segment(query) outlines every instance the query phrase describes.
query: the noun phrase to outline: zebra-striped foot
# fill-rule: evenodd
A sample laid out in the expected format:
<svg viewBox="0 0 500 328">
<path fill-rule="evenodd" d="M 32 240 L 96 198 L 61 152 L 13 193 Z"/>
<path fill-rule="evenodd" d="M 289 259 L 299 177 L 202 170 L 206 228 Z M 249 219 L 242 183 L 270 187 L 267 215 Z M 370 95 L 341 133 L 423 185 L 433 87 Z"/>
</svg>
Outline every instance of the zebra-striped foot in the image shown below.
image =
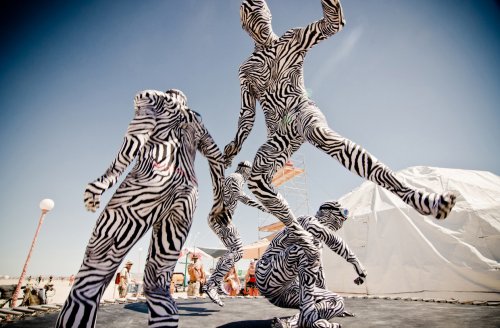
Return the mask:
<svg viewBox="0 0 500 328">
<path fill-rule="evenodd" d="M 456 201 L 456 195 L 451 192 L 446 192 L 442 194 L 432 193 L 428 193 L 420 191 L 416 191 L 414 195 L 415 199 L 413 203 L 414 207 L 420 214 L 425 215 L 429 215 L 434 217 L 439 220 L 445 219 L 447 217 L 454 206 Z"/>
<path fill-rule="evenodd" d="M 291 328 L 291 326 L 286 319 L 281 319 L 277 317 L 275 317 L 274 319 L 273 317 L 271 324 L 271 328 Z"/>
<path fill-rule="evenodd" d="M 207 294 L 207 295 L 213 302 L 221 307 L 225 306 L 224 305 L 224 304 L 221 300 L 217 291 L 217 288 L 213 285 L 205 284 L 207 285 L 203 286 L 202 291 Z"/>
<path fill-rule="evenodd" d="M 281 319 L 277 317 L 273 318 L 272 322 L 271 323 L 271 328 L 293 328 L 298 327 L 298 326 L 296 322 L 296 316 L 294 316 L 288 319 Z M 341 328 L 341 325 L 338 323 L 331 323 L 328 321 L 324 319 L 320 319 L 316 321 L 311 325 L 307 325 L 310 327 L 315 328 Z"/>
<path fill-rule="evenodd" d="M 314 328 L 341 328 L 341 325 L 337 323 L 331 323 L 328 321 L 324 319 L 320 319 L 320 320 L 315 321 L 313 325 L 311 326 Z"/>
</svg>

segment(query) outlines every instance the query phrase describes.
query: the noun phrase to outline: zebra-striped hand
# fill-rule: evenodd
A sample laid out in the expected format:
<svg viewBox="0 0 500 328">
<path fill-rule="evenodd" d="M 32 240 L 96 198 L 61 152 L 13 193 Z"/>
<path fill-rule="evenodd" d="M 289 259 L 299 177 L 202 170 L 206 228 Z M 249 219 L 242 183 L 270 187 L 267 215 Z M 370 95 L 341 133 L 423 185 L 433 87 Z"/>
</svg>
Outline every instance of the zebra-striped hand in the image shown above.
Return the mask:
<svg viewBox="0 0 500 328">
<path fill-rule="evenodd" d="M 353 263 L 352 263 L 358 275 L 358 276 L 354 281 L 355 285 L 359 285 L 363 284 L 366 279 L 367 275 L 367 271 L 366 270 L 361 263 L 357 260 Z"/>
<path fill-rule="evenodd" d="M 233 140 L 230 143 L 225 146 L 224 151 L 223 157 L 224 163 L 224 167 L 226 168 L 230 167 L 233 159 L 237 154 L 238 152 L 238 148 Z"/>
<path fill-rule="evenodd" d="M 104 192 L 106 189 L 105 184 L 101 182 L 95 181 L 96 182 L 89 183 L 86 188 L 84 194 L 84 203 L 87 210 L 91 212 L 94 212 L 99 208 L 100 204 L 100 197 Z"/>
</svg>

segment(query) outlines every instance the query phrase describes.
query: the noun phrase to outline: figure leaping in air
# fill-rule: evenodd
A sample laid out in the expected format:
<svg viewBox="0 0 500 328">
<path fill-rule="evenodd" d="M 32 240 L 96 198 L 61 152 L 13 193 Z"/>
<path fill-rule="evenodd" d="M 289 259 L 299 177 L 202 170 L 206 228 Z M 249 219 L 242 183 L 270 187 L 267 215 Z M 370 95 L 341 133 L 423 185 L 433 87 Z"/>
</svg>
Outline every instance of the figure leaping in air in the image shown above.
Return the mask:
<svg viewBox="0 0 500 328">
<path fill-rule="evenodd" d="M 272 184 L 272 177 L 304 142 L 308 142 L 332 157 L 352 172 L 381 186 L 394 193 L 420 213 L 440 219 L 446 218 L 455 203 L 455 195 L 449 192 L 441 194 L 422 191 L 407 185 L 396 176 L 391 170 L 360 146 L 331 129 L 319 108 L 308 98 L 303 77 L 303 65 L 305 56 L 310 48 L 341 30 L 345 24 L 340 0 L 321 0 L 323 11 L 323 18 L 302 28 L 290 29 L 280 37 L 273 33 L 269 8 L 264 0 L 243 0 L 240 11 L 242 25 L 255 42 L 255 50 L 240 67 L 239 72 L 241 95 L 241 108 L 239 116 L 237 133 L 234 138 L 224 149 L 225 165 L 229 167 L 233 159 L 240 151 L 254 124 L 256 111 L 256 104 L 258 100 L 264 113 L 267 130 L 267 141 L 257 150 L 248 184 L 249 188 L 258 200 L 296 234 L 297 242 L 312 247 L 312 237 L 301 228 L 286 201 L 275 189 Z"/>
</svg>

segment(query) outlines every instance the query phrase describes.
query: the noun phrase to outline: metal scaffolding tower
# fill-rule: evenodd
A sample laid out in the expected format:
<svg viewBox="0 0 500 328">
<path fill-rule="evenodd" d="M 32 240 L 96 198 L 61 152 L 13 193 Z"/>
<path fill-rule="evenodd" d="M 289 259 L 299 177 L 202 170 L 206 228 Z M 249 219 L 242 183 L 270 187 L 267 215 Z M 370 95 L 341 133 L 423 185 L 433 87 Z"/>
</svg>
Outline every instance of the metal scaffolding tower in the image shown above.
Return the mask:
<svg viewBox="0 0 500 328">
<path fill-rule="evenodd" d="M 309 202 L 307 188 L 307 177 L 304 156 L 301 154 L 295 154 L 275 175 L 273 178 L 273 184 L 283 196 L 286 200 L 296 217 L 303 215 L 309 214 Z M 259 225 L 259 239 L 260 237 L 260 232 L 271 232 L 271 235 L 266 237 L 267 240 L 284 227 L 284 225 L 273 216 L 269 214 L 263 218 Z M 270 224 L 265 224 L 271 221 L 277 221 Z"/>
</svg>

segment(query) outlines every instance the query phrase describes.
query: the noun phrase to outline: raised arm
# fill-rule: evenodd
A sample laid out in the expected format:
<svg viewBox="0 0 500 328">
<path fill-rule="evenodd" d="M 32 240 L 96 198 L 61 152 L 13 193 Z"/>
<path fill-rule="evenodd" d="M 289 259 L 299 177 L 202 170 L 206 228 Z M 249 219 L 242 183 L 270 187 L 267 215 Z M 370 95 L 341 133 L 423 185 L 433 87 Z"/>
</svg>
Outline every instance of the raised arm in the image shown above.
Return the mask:
<svg viewBox="0 0 500 328">
<path fill-rule="evenodd" d="M 137 94 L 134 100 L 135 115 L 129 126 L 124 138 L 122 145 L 117 155 L 105 173 L 94 181 L 88 184 L 84 194 L 84 202 L 87 209 L 92 212 L 96 211 L 100 204 L 100 196 L 108 189 L 115 184 L 119 177 L 130 164 L 141 149 L 149 139 L 154 129 L 156 122 L 155 109 L 160 108 L 163 101 L 162 93 L 154 90 L 147 90 Z"/>
<path fill-rule="evenodd" d="M 244 142 L 252 130 L 256 114 L 256 100 L 251 90 L 251 87 L 249 83 L 246 79 L 241 69 L 240 70 L 240 78 L 241 100 L 241 107 L 239 115 L 238 125 L 236 135 L 233 141 L 226 145 L 224 149 L 224 163 L 226 168 L 230 166 L 233 159 L 240 151 Z"/>
<path fill-rule="evenodd" d="M 306 228 L 314 237 L 320 240 L 326 244 L 329 248 L 347 261 L 353 265 L 355 270 L 358 275 L 354 282 L 359 285 L 363 283 L 367 275 L 367 273 L 365 269 L 359 260 L 356 256 L 350 249 L 346 243 L 330 229 L 329 229 L 314 219 L 309 222 Z"/>
<path fill-rule="evenodd" d="M 321 0 L 323 11 L 323 18 L 310 24 L 304 28 L 293 30 L 297 33 L 296 39 L 300 47 L 296 50 L 306 50 L 312 47 L 321 41 L 335 34 L 341 30 L 345 24 L 342 8 L 339 0 Z"/>
</svg>

